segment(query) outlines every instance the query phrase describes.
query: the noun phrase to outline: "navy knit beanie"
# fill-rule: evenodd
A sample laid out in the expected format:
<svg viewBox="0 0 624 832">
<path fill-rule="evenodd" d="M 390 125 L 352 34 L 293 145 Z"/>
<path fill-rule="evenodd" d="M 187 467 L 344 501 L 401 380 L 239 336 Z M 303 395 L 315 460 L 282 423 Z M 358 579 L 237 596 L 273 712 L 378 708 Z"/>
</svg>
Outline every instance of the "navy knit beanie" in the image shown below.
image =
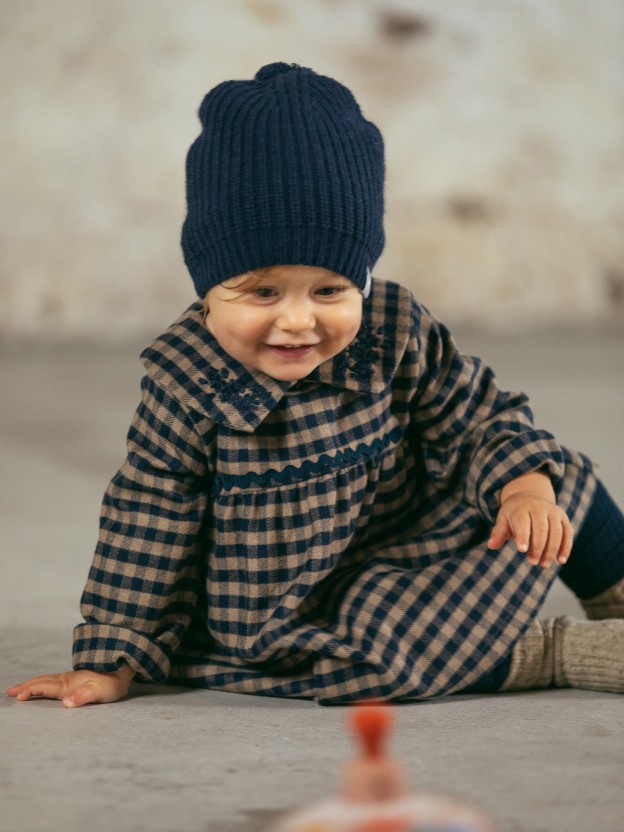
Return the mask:
<svg viewBox="0 0 624 832">
<path fill-rule="evenodd" d="M 297 65 L 274 63 L 261 68 L 251 81 L 224 81 L 205 96 L 199 112 L 203 130 L 189 150 L 186 166 L 188 210 L 181 235 L 184 258 L 200 298 L 211 287 L 235 275 L 267 266 L 297 264 L 322 267 L 345 276 L 366 292 L 370 285 L 370 274 L 384 247 L 383 211 L 384 158 L 382 137 L 376 126 L 364 118 L 350 90 L 334 80 Z"/>
</svg>

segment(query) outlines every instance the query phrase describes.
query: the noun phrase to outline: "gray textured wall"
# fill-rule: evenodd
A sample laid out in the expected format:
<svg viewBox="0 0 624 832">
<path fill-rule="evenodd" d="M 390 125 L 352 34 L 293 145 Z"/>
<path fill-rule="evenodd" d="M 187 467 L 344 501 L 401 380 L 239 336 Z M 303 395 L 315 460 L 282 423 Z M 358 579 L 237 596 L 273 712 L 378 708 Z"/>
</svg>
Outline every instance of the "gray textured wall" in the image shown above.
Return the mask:
<svg viewBox="0 0 624 832">
<path fill-rule="evenodd" d="M 183 169 L 185 152 L 198 131 L 196 111 L 204 92 L 225 78 L 250 77 L 261 64 L 275 60 L 298 62 L 340 79 L 353 89 L 367 116 L 377 122 L 386 136 L 388 170 L 387 247 L 375 273 L 407 284 L 448 323 L 500 329 L 573 324 L 622 324 L 624 317 L 624 4 L 619 0 L 271 0 L 104 0 L 0 0 L 3 193 L 1 222 L 0 337 L 5 340 L 74 338 L 119 339 L 159 331 L 194 298 L 179 252 L 179 232 L 184 210 Z"/>
</svg>

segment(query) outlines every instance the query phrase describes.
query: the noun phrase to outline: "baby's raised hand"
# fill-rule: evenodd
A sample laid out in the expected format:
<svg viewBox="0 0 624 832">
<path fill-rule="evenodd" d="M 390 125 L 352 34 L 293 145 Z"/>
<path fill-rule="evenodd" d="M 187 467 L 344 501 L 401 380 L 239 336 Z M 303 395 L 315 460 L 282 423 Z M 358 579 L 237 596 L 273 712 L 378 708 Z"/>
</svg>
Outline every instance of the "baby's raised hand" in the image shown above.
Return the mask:
<svg viewBox="0 0 624 832">
<path fill-rule="evenodd" d="M 512 480 L 503 487 L 500 494 L 500 508 L 488 544 L 489 549 L 498 549 L 508 540 L 515 540 L 519 552 L 526 552 L 529 563 L 549 567 L 555 559 L 562 564 L 566 562 L 572 549 L 573 535 L 572 527 L 565 512 L 558 507 L 553 486 L 549 477 L 544 471 L 531 471 Z"/>
<path fill-rule="evenodd" d="M 117 672 L 101 673 L 89 670 L 78 670 L 57 674 L 41 675 L 15 685 L 7 689 L 7 694 L 21 701 L 36 698 L 60 699 L 65 707 L 72 708 L 91 703 L 108 703 L 117 701 L 126 696 L 134 673 L 128 665 L 123 665 Z"/>
<path fill-rule="evenodd" d="M 529 563 L 548 568 L 555 560 L 562 564 L 566 562 L 571 552 L 573 537 L 572 527 L 565 512 L 554 502 L 547 498 L 528 492 L 519 491 L 511 494 L 503 499 L 488 545 L 492 549 L 498 549 L 508 540 L 515 540 L 519 552 L 526 552 Z"/>
</svg>

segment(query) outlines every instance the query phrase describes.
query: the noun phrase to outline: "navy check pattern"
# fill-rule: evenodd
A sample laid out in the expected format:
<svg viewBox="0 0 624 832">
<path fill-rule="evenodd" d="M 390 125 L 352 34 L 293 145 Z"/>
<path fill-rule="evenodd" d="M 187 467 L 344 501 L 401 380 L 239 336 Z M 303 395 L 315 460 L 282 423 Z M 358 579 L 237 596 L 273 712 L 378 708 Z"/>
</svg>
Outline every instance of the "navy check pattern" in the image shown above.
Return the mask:
<svg viewBox="0 0 624 832">
<path fill-rule="evenodd" d="M 347 350 L 298 383 L 280 382 L 236 364 L 201 324 L 201 304 L 195 303 L 143 353 L 142 399 L 129 429 L 127 458 L 106 491 L 102 507 L 99 540 L 82 601 L 83 623 L 75 629 L 74 666 L 110 672 L 125 660 L 145 682 L 171 680 L 210 688 L 265 695 L 314 698 L 325 705 L 366 698 L 421 699 L 464 690 L 501 663 L 537 613 L 555 573 L 531 566 L 510 545 L 491 553 L 485 545 L 498 508 L 498 492 L 505 483 L 530 470 L 547 469 L 555 484 L 559 501 L 577 528 L 582 523 L 597 484 L 591 461 L 559 445 L 551 435 L 534 427 L 529 402 L 524 394 L 500 391 L 492 371 L 479 360 L 461 355 L 448 331 L 399 285 L 375 280 L 359 335 Z"/>
</svg>

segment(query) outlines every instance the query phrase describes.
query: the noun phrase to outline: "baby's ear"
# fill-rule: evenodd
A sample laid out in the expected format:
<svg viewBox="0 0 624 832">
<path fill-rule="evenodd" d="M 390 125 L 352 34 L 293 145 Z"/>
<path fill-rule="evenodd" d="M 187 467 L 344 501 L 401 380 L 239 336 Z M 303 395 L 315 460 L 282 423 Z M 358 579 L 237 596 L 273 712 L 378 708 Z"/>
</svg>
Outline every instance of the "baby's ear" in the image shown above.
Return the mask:
<svg viewBox="0 0 624 832">
<path fill-rule="evenodd" d="M 204 297 L 202 301 L 203 310 L 202 313 L 202 325 L 205 326 L 208 315 L 210 310 L 209 308 L 208 295 L 208 291 Z"/>
</svg>

